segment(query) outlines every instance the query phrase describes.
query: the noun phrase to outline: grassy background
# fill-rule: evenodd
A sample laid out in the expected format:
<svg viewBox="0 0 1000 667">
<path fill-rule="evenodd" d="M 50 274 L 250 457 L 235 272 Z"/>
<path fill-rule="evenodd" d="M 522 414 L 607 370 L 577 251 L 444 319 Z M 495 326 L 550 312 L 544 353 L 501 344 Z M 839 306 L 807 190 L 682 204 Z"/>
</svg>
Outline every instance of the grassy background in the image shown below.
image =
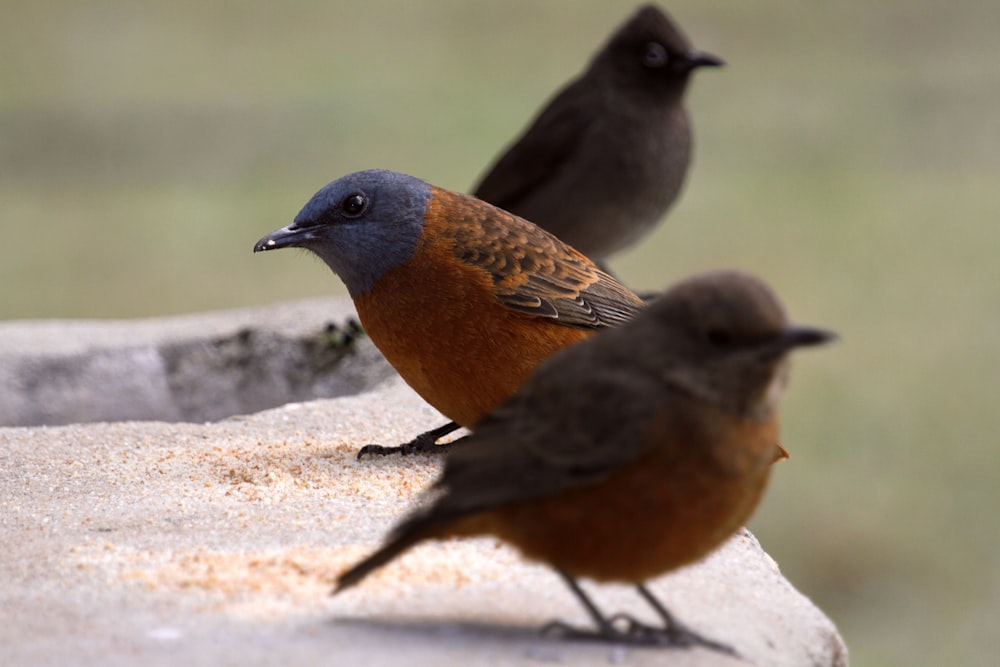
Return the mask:
<svg viewBox="0 0 1000 667">
<path fill-rule="evenodd" d="M 1000 650 L 1000 455 L 996 381 L 1000 378 L 1000 224 L 1000 71 L 995 33 L 1000 5 L 979 0 L 710 3 L 676 0 L 669 7 L 698 45 L 729 60 L 725 70 L 700 72 L 690 98 L 698 139 L 697 164 L 682 201 L 652 238 L 612 264 L 633 288 L 657 288 L 693 271 L 722 266 L 746 267 L 772 281 L 796 319 L 836 328 L 843 336 L 837 346 L 801 355 L 786 405 L 784 443 L 791 451 L 752 527 L 789 577 L 835 619 L 850 645 L 854 665 L 988 665 Z M 633 8 L 632 2 L 529 0 L 404 3 L 384 1 L 217 2 L 4 1 L 0 15 L 0 318 L 151 316 L 343 292 L 323 265 L 292 252 L 253 257 L 254 240 L 287 222 L 319 187 L 342 173 L 375 166 L 406 171 L 452 189 L 465 189 L 549 94 L 581 68 L 588 55 Z"/>
</svg>

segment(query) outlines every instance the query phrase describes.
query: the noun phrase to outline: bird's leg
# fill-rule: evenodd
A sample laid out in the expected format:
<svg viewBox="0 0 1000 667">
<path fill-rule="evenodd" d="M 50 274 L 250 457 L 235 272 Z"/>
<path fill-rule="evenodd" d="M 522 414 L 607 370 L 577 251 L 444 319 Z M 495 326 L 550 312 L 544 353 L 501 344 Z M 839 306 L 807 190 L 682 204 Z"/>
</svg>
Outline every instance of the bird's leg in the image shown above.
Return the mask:
<svg viewBox="0 0 1000 667">
<path fill-rule="evenodd" d="M 621 633 L 615 629 L 611 622 L 605 618 L 597 607 L 586 594 L 575 579 L 562 569 L 556 569 L 558 573 L 570 589 L 577 597 L 586 609 L 597 627 L 598 631 L 583 630 L 569 625 L 561 621 L 553 621 L 545 625 L 542 629 L 543 635 L 555 634 L 564 638 L 575 639 L 613 639 Z"/>
<path fill-rule="evenodd" d="M 662 644 L 661 628 L 644 625 L 627 614 L 619 613 L 609 617 L 605 617 L 572 576 L 562 570 L 556 570 L 587 610 L 597 628 L 596 630 L 587 630 L 573 627 L 561 621 L 553 621 L 543 628 L 543 634 L 557 634 L 563 638 L 606 641 L 621 643 L 648 645 Z M 624 629 L 619 629 L 616 625 L 619 621 L 623 621 Z"/>
<path fill-rule="evenodd" d="M 563 570 L 556 570 L 585 607 L 597 628 L 593 630 L 586 630 L 573 627 L 561 621 L 554 621 L 543 627 L 542 634 L 555 634 L 561 637 L 571 639 L 600 640 L 633 645 L 686 647 L 701 646 L 739 657 L 731 647 L 705 638 L 690 630 L 675 620 L 672 616 L 644 585 L 638 583 L 637 588 L 640 594 L 653 607 L 664 622 L 662 627 L 643 623 L 628 615 L 621 613 L 606 618 L 582 589 L 576 580 Z"/>
<path fill-rule="evenodd" d="M 653 632 L 662 636 L 672 645 L 686 647 L 701 646 L 734 656 L 739 657 L 738 653 L 730 646 L 704 637 L 680 623 L 673 616 L 645 585 L 640 583 L 636 585 L 637 591 L 657 613 L 663 621 L 663 628 L 657 628 L 643 625 L 643 632 Z M 631 623 L 635 623 L 634 619 L 630 619 Z"/>
<path fill-rule="evenodd" d="M 459 429 L 459 425 L 453 421 L 419 435 L 409 442 L 396 446 L 385 446 L 373 444 L 366 445 L 360 449 L 357 455 L 358 461 L 367 455 L 376 456 L 385 456 L 398 453 L 404 456 L 412 454 L 444 454 L 454 443 L 459 442 L 461 438 L 451 443 L 437 444 L 437 440 Z"/>
</svg>

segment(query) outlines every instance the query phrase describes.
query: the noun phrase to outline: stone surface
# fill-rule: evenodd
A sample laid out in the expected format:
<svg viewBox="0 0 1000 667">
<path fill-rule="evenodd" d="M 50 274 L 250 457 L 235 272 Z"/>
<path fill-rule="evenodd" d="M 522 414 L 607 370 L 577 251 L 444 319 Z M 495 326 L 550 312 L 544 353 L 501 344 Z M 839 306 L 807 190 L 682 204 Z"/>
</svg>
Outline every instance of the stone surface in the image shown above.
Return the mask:
<svg viewBox="0 0 1000 667">
<path fill-rule="evenodd" d="M 371 388 L 394 373 L 366 336 L 354 337 L 346 324 L 355 314 L 349 299 L 314 299 L 276 305 L 221 312 L 131 321 L 19 321 L 0 324 L 0 426 L 55 425 L 82 422 L 134 420 L 211 421 L 304 400 L 353 394 Z"/>
<path fill-rule="evenodd" d="M 423 544 L 347 593 L 328 596 L 334 576 L 373 547 L 437 472 L 437 461 L 423 457 L 355 462 L 356 448 L 368 442 L 396 443 L 441 422 L 441 418 L 396 378 L 365 394 L 299 404 L 210 424 L 134 422 L 0 429 L 0 539 L 5 546 L 0 565 L 0 664 L 7 665 L 407 665 L 654 665 L 702 666 L 748 664 L 707 650 L 643 649 L 569 642 L 539 636 L 537 628 L 554 617 L 585 625 L 585 613 L 553 573 L 489 539 Z M 767 667 L 847 664 L 846 650 L 830 620 L 790 585 L 751 535 L 744 531 L 704 562 L 656 580 L 651 585 L 677 617 L 705 635 L 733 645 L 748 662 Z M 606 610 L 626 610 L 648 619 L 643 603 L 628 588 L 585 583 Z"/>
</svg>

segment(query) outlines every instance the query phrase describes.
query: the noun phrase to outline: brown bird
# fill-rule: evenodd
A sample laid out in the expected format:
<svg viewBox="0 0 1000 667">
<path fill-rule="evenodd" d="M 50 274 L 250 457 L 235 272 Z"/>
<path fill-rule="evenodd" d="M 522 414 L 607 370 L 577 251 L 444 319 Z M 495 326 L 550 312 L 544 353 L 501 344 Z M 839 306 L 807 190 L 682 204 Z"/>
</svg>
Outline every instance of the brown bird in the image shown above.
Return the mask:
<svg viewBox="0 0 1000 667">
<path fill-rule="evenodd" d="M 345 282 L 365 331 L 405 381 L 430 404 L 453 421 L 399 448 L 367 447 L 360 454 L 435 450 L 436 439 L 462 426 L 470 426 L 514 391 L 542 359 L 598 330 L 628 320 L 645 305 L 638 297 L 580 253 L 533 224 L 475 198 L 439 188 L 413 177 L 381 169 L 349 174 L 325 186 L 310 200 L 290 225 L 264 237 L 255 245 L 255 252 L 286 247 L 301 247 L 316 253 Z"/>
<path fill-rule="evenodd" d="M 690 163 L 692 148 L 690 119 L 682 101 L 692 73 L 698 67 L 723 65 L 722 59 L 694 49 L 682 31 L 657 6 L 644 6 L 614 33 L 583 73 L 555 96 L 517 140 L 495 163 L 472 192 L 478 197 L 538 224 L 595 261 L 600 262 L 644 237 L 664 215 L 680 193 Z"/>
<path fill-rule="evenodd" d="M 757 278 L 734 272 L 716 272 L 693 277 L 674 286 L 633 320 L 562 351 L 541 364 L 519 391 L 479 422 L 462 446 L 454 448 L 431 492 L 431 503 L 397 525 L 382 548 L 338 577 L 336 592 L 352 586 L 421 540 L 492 534 L 516 546 L 525 556 L 553 566 L 586 607 L 598 629 L 591 633 L 554 624 L 563 634 L 651 644 L 700 644 L 724 650 L 724 645 L 703 638 L 676 622 L 642 582 L 702 558 L 737 531 L 749 519 L 765 488 L 773 462 L 788 455 L 778 443 L 778 399 L 787 377 L 787 355 L 793 348 L 828 342 L 831 332 L 789 324 L 773 292 Z M 607 617 L 590 601 L 576 581 L 578 577 L 632 583 L 661 616 L 664 626 L 649 626 L 622 615 Z"/>
</svg>

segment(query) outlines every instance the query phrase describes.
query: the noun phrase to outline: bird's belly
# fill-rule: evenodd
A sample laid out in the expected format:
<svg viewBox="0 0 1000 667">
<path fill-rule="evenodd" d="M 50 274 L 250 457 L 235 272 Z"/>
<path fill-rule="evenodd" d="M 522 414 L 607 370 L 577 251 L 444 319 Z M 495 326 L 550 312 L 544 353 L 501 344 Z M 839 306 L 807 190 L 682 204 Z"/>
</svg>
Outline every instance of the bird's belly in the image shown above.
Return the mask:
<svg viewBox="0 0 1000 667">
<path fill-rule="evenodd" d="M 763 493 L 769 473 L 769 466 L 751 476 L 731 475 L 716 471 L 707 471 L 675 461 L 658 461 L 654 459 L 639 462 L 621 470 L 595 485 L 575 489 L 541 501 L 536 500 L 508 507 L 490 514 L 488 524 L 494 533 L 518 547 L 527 557 L 551 564 L 573 575 L 605 581 L 640 582 L 701 559 L 739 529 L 749 517 Z"/>
<path fill-rule="evenodd" d="M 556 351 L 589 335 L 592 331 L 564 326 L 548 319 L 517 312 L 500 305 L 487 278 L 457 266 L 452 275 L 435 271 L 421 279 L 412 272 L 394 270 L 386 274 L 372 293 L 354 300 L 360 319 L 371 339 L 406 382 L 429 403 L 447 417 L 464 426 L 471 426 L 488 411 L 512 394 L 541 361 Z"/>
</svg>

